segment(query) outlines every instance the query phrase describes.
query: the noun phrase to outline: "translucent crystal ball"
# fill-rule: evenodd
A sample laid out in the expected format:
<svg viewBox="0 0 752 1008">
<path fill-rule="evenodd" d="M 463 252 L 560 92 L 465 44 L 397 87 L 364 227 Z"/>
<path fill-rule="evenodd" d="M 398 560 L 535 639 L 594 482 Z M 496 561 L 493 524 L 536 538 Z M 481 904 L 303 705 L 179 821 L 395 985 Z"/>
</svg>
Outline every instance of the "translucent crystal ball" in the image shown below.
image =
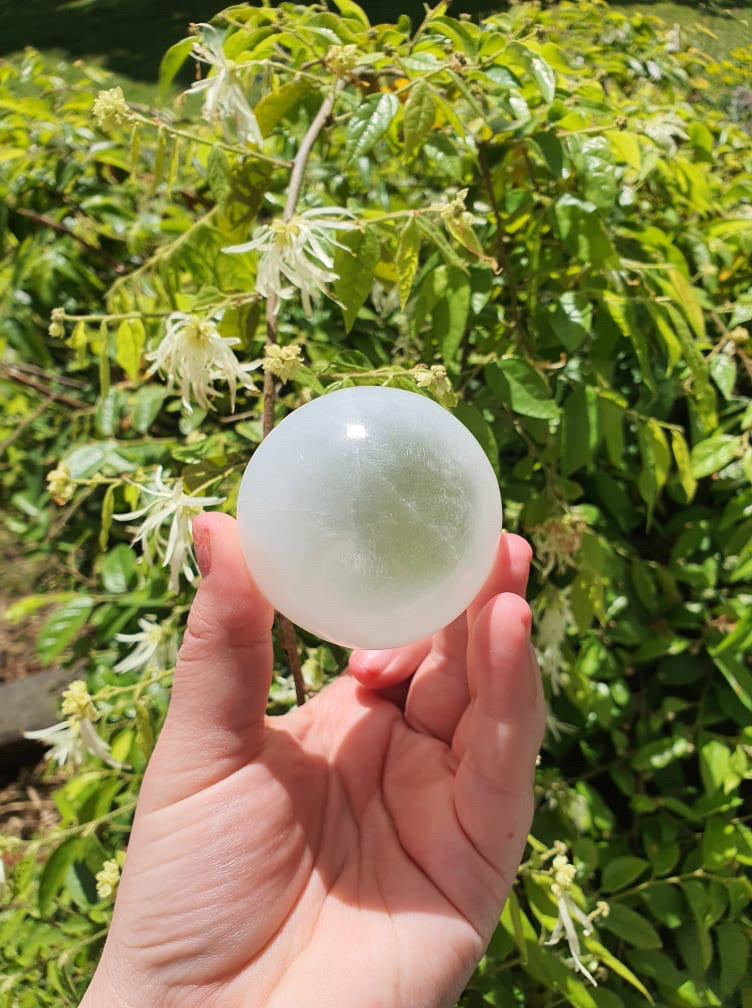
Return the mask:
<svg viewBox="0 0 752 1008">
<path fill-rule="evenodd" d="M 397 389 L 371 386 L 338 390 L 311 401 L 287 416 L 256 449 L 241 480 L 237 511 L 244 557 L 256 583 L 271 604 L 291 621 L 321 638 L 352 647 L 379 649 L 394 647 L 428 636 L 452 621 L 469 605 L 491 570 L 502 519 L 501 499 L 495 474 L 482 448 L 466 427 L 443 407 L 421 395 Z"/>
</svg>

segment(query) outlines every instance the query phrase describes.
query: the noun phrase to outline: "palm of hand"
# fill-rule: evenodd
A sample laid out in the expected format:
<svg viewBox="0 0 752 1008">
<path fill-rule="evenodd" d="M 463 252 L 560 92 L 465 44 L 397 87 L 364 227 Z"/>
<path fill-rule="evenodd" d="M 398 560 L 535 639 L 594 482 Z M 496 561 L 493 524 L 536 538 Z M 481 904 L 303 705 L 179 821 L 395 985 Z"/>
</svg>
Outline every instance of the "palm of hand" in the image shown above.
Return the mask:
<svg viewBox="0 0 752 1008">
<path fill-rule="evenodd" d="M 214 768 L 198 760 L 175 772 L 176 751 L 185 749 L 180 726 L 172 732 L 169 718 L 147 774 L 111 935 L 129 954 L 153 992 L 151 1002 L 136 998 L 135 1003 L 226 1008 L 311 1005 L 407 1006 L 452 1004 L 489 938 L 522 850 L 530 816 L 530 795 L 494 777 L 499 747 L 507 745 L 493 703 L 498 698 L 467 674 L 469 620 L 462 620 L 434 641 L 400 651 L 389 666 L 376 667 L 378 686 L 412 676 L 409 689 L 395 703 L 345 675 L 301 709 L 281 718 L 243 724 Z M 521 600 L 505 597 L 519 618 L 508 620 L 513 661 L 527 654 Z M 541 711 L 535 709 L 521 777 L 529 779 L 530 752 L 537 747 Z M 522 703 L 539 708 L 529 686 Z M 482 765 L 485 755 L 493 761 L 487 777 Z"/>
</svg>

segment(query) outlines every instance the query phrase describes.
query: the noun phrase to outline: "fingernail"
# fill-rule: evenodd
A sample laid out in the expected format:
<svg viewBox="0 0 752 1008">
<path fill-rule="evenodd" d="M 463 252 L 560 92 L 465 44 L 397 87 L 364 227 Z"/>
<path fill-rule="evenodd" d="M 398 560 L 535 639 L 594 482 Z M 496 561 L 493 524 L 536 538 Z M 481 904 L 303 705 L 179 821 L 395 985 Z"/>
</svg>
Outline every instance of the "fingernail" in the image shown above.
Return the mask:
<svg viewBox="0 0 752 1008">
<path fill-rule="evenodd" d="M 197 563 L 202 577 L 207 577 L 210 571 L 211 561 L 210 537 L 208 529 L 198 520 L 194 523 L 193 530 L 193 539 Z"/>
</svg>

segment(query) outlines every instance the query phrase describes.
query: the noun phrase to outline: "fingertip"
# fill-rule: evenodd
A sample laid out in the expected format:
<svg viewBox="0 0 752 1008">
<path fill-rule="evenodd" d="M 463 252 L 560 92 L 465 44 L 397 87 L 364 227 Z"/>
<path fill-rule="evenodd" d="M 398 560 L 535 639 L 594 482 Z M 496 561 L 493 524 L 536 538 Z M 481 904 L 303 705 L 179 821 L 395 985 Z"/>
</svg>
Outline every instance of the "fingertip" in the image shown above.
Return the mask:
<svg viewBox="0 0 752 1008">
<path fill-rule="evenodd" d="M 363 685 L 371 689 L 382 689 L 398 684 L 411 677 L 430 650 L 431 644 L 430 639 L 425 639 L 398 648 L 375 650 L 356 649 L 351 654 L 347 670 Z"/>
</svg>

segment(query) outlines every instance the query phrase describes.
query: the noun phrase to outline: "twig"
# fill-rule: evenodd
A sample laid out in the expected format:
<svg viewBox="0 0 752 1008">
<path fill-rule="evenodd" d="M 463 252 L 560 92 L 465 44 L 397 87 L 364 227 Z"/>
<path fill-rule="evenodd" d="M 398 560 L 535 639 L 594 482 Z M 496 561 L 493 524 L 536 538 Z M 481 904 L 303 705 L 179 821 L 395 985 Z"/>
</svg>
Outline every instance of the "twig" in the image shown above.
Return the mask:
<svg viewBox="0 0 752 1008">
<path fill-rule="evenodd" d="M 122 272 L 123 268 L 122 264 L 118 262 L 104 249 L 92 244 L 65 225 L 46 215 L 23 208 L 16 207 L 15 212 L 19 215 L 25 217 L 56 232 L 67 236 L 73 239 L 89 252 L 101 259 L 111 268 L 118 270 Z"/>
<path fill-rule="evenodd" d="M 316 140 L 332 111 L 343 82 L 339 79 L 334 88 L 324 100 L 306 132 L 294 159 L 288 192 L 282 220 L 286 223 L 293 217 L 298 202 L 309 155 Z M 286 617 L 278 612 L 278 623 L 282 640 L 294 682 L 297 702 L 300 707 L 306 701 L 305 690 L 299 659 L 294 627 Z M 274 375 L 268 370 L 264 373 L 262 433 L 265 438 L 274 427 L 274 409 L 276 393 Z M 267 299 L 265 315 L 266 327 L 266 346 L 276 345 L 278 334 L 277 318 L 280 298 L 273 291 Z"/>
<path fill-rule="evenodd" d="M 13 365 L 6 364 L 2 364 L 2 370 L 5 376 L 11 380 L 27 386 L 41 393 L 50 399 L 63 403 L 75 409 L 79 410 L 90 409 L 89 405 L 78 400 L 72 398 L 61 393 L 54 392 L 48 387 L 29 376 L 23 373 L 23 371 Z"/>
<path fill-rule="evenodd" d="M 3 441 L 0 445 L 0 457 L 4 454 L 7 449 L 24 431 L 32 423 L 43 413 L 54 400 L 54 396 L 48 395 L 31 414 L 27 415 Z"/>
<path fill-rule="evenodd" d="M 29 363 L 15 362 L 13 366 L 18 370 L 41 377 L 72 388 L 84 389 L 87 383 L 61 375 L 54 375 L 42 368 Z"/>
</svg>

